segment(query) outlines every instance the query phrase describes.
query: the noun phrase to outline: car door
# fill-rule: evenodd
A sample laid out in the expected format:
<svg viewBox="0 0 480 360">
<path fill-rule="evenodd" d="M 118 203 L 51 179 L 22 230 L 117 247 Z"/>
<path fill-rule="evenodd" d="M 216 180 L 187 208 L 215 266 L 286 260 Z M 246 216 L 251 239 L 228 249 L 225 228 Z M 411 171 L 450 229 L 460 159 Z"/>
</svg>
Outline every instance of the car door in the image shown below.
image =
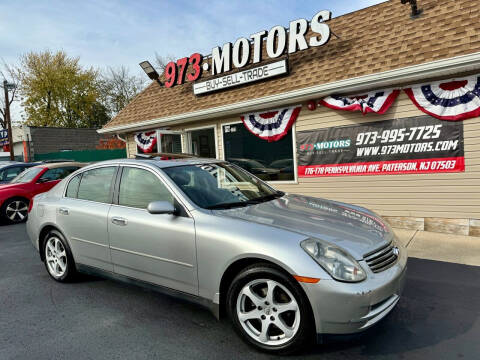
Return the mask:
<svg viewBox="0 0 480 360">
<path fill-rule="evenodd" d="M 121 173 L 114 202 L 109 214 L 108 229 L 110 240 L 111 256 L 115 272 L 120 274 L 188 293 L 194 294 L 198 293 L 194 220 L 186 212 L 170 191 L 159 175 L 149 169 L 136 166 L 122 166 Z M 148 204 L 153 201 L 169 201 L 182 212 L 178 215 L 164 214 L 151 214 L 146 210 Z"/>
<path fill-rule="evenodd" d="M 107 222 L 112 200 L 115 179 L 118 167 L 110 165 L 87 170 L 70 179 L 63 197 L 59 203 L 57 210 L 57 223 L 69 241 L 76 262 L 82 264 L 109 271 L 113 271 L 110 254 Z"/>
</svg>

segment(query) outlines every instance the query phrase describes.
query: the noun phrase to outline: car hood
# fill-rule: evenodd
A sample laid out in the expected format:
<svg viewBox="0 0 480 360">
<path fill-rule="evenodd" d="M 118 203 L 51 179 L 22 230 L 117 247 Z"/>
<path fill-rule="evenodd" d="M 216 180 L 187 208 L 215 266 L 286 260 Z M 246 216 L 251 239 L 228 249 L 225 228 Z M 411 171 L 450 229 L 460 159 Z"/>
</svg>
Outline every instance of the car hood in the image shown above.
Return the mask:
<svg viewBox="0 0 480 360">
<path fill-rule="evenodd" d="M 286 195 L 281 198 L 256 205 L 225 210 L 214 210 L 215 215 L 244 220 L 283 229 L 302 234 L 307 237 L 318 238 L 338 246 L 347 251 L 358 260 L 362 259 L 366 253 L 376 249 L 392 240 L 393 236 L 389 226 L 379 217 L 374 213 L 366 209 L 352 205 L 316 198 L 298 195 Z"/>
</svg>

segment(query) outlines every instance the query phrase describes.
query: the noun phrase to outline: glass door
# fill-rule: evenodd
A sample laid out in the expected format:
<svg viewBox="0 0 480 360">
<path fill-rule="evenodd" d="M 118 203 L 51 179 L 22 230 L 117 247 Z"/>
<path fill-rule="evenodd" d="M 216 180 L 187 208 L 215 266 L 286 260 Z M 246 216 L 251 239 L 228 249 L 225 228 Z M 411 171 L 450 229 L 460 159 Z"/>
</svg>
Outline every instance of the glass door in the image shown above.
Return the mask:
<svg viewBox="0 0 480 360">
<path fill-rule="evenodd" d="M 203 129 L 192 130 L 187 132 L 187 136 L 188 152 L 199 157 L 206 158 L 216 158 L 216 151 L 215 132 L 214 128 L 205 128 Z"/>
</svg>

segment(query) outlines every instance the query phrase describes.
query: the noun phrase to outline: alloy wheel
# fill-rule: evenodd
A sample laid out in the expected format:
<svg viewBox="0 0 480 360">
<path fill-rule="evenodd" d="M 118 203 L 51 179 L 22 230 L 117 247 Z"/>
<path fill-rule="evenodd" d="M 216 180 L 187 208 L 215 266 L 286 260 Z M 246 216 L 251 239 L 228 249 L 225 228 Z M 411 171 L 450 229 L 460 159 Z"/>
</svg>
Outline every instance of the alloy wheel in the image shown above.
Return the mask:
<svg viewBox="0 0 480 360">
<path fill-rule="evenodd" d="M 67 269 L 67 256 L 65 248 L 60 239 L 56 237 L 52 237 L 47 240 L 45 248 L 45 258 L 47 265 L 50 274 L 56 278 L 62 277 L 65 273 Z"/>
<path fill-rule="evenodd" d="M 285 344 L 293 338 L 298 331 L 300 324 L 300 310 L 297 301 L 289 290 L 279 282 L 269 279 L 256 279 L 246 284 L 241 290 L 238 295 L 236 309 L 238 319 L 242 327 L 251 338 L 265 345 L 274 346 Z"/>
<path fill-rule="evenodd" d="M 5 210 L 6 217 L 13 222 L 18 222 L 22 221 L 27 217 L 28 213 L 28 206 L 24 201 L 20 200 L 14 200 L 8 204 Z"/>
</svg>

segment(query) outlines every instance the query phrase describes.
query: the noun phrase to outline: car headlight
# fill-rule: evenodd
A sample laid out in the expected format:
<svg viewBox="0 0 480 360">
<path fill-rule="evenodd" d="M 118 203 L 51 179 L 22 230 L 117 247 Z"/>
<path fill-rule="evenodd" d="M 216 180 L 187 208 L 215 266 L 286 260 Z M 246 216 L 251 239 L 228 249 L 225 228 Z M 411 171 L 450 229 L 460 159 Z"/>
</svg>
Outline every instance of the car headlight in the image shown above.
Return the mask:
<svg viewBox="0 0 480 360">
<path fill-rule="evenodd" d="M 354 258 L 343 250 L 333 245 L 329 244 L 317 239 L 308 239 L 301 242 L 301 247 L 325 270 L 336 280 L 347 282 L 359 282 L 365 280 L 366 276 L 365 272 Z"/>
</svg>

